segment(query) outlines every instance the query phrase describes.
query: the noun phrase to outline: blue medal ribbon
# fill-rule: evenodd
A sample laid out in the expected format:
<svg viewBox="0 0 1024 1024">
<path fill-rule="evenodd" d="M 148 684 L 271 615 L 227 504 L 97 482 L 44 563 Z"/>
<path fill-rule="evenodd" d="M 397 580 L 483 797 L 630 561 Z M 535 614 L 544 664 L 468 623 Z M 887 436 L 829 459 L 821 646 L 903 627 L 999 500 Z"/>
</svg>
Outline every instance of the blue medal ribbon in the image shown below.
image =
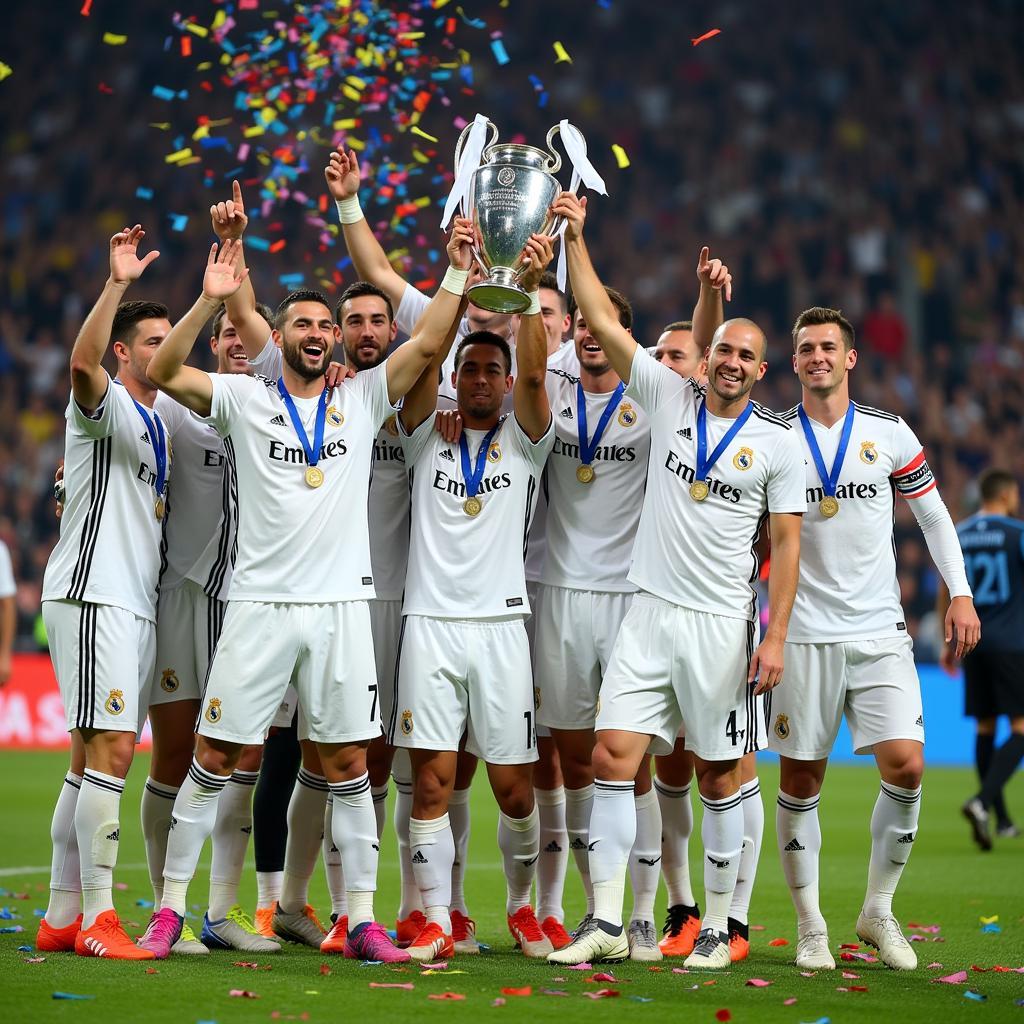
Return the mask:
<svg viewBox="0 0 1024 1024">
<path fill-rule="evenodd" d="M 471 498 L 476 496 L 481 484 L 486 466 L 487 456 L 491 443 L 505 417 L 501 417 L 498 422 L 486 435 L 482 441 L 477 453 L 475 463 L 471 464 L 467 440 L 465 431 L 461 434 L 459 439 L 462 469 L 465 483 L 467 497 Z"/>
<path fill-rule="evenodd" d="M 798 406 L 798 412 L 802 428 L 825 494 L 834 498 L 852 431 L 855 409 L 854 404 L 851 402 L 844 420 L 838 447 L 831 471 L 827 470 L 810 422 L 802 405 Z"/>
<path fill-rule="evenodd" d="M 162 497 L 164 493 L 166 484 L 167 457 L 167 442 L 162 422 L 154 411 L 151 418 L 145 407 L 129 394 L 144 423 L 154 452 L 157 474 L 155 489 L 158 497 Z M 119 379 L 114 382 L 124 387 Z"/>
<path fill-rule="evenodd" d="M 753 412 L 753 406 L 749 401 L 742 413 L 738 416 L 714 449 L 710 457 L 707 456 L 707 418 L 706 403 L 702 401 L 697 414 L 697 462 L 695 480 L 700 481 L 706 481 L 708 475 L 715 464 L 742 428 Z"/>
<path fill-rule="evenodd" d="M 577 418 L 580 449 L 580 459 L 583 466 L 591 464 L 603 434 L 610 420 L 621 400 L 625 389 L 625 384 L 620 382 L 609 399 L 600 417 L 592 439 L 588 441 L 587 436 L 588 432 L 586 406 L 586 398 L 581 381 L 577 381 Z"/>
<path fill-rule="evenodd" d="M 279 378 L 277 384 L 279 392 L 288 411 L 294 429 L 303 447 L 309 467 L 315 467 L 319 459 L 324 437 L 327 402 L 327 388 L 321 392 L 317 409 L 314 428 L 314 438 L 311 446 L 303 424 L 292 397 L 284 386 L 283 378 Z"/>
</svg>

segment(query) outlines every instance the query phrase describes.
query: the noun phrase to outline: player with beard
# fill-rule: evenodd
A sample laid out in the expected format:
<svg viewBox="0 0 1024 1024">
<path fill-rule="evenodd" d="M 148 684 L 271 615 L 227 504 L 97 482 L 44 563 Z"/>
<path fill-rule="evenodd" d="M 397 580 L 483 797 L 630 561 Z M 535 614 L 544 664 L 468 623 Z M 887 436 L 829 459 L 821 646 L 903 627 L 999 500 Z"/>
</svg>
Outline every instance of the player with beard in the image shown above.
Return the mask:
<svg viewBox="0 0 1024 1024">
<path fill-rule="evenodd" d="M 71 739 L 71 764 L 50 823 L 53 848 L 49 903 L 39 928 L 36 947 L 45 952 L 74 950 L 78 955 L 138 960 L 154 958 L 152 953 L 137 947 L 122 928 L 112 902 L 112 876 L 119 845 L 119 805 L 144 713 L 141 703 L 153 672 L 156 612 L 170 455 L 166 426 L 153 408 L 157 390 L 147 373 L 155 350 L 170 329 L 166 306 L 150 302 L 121 302 L 126 290 L 160 254 L 154 250 L 140 259 L 137 248 L 146 234 L 138 224 L 117 233 L 109 241 L 110 277 L 75 341 L 70 360 L 71 394 L 67 410 L 64 475 L 66 501 L 60 521 L 60 537 L 47 563 L 42 586 L 42 612 Z M 117 377 L 112 381 L 101 363 L 111 344 L 117 361 Z"/>
<path fill-rule="evenodd" d="M 954 640 L 958 656 L 977 646 L 980 630 L 957 534 L 917 437 L 900 417 L 851 401 L 848 375 L 858 362 L 853 327 L 839 311 L 815 306 L 801 313 L 794 324 L 792 365 L 803 389 L 801 404 L 784 414 L 802 440 L 809 508 L 802 527 L 800 579 L 786 646 L 787 682 L 773 700 L 770 745 L 781 757 L 776 831 L 781 863 L 798 917 L 797 966 L 815 970 L 835 968 L 818 899 L 818 863 L 822 839 L 818 818 L 820 794 L 830 752 L 845 713 L 856 754 L 873 754 L 882 780 L 870 822 L 871 844 L 867 889 L 856 927 L 860 940 L 876 948 L 883 963 L 895 970 L 913 970 L 918 960 L 892 912 L 893 896 L 917 836 L 923 769 L 924 724 L 919 680 L 901 606 L 893 528 L 897 492 L 909 502 L 936 566 L 953 597 L 945 617 L 945 641 Z"/>
<path fill-rule="evenodd" d="M 800 517 L 806 506 L 799 448 L 790 426 L 750 399 L 750 391 L 767 370 L 765 336 L 750 320 L 726 320 L 715 333 L 708 355 L 708 392 L 650 359 L 622 328 L 589 259 L 582 233 L 587 201 L 563 191 L 552 209 L 567 220 L 565 239 L 573 290 L 589 328 L 627 388 L 625 398 L 636 400 L 651 419 L 651 451 L 644 502 L 629 577 L 639 589 L 624 617 L 601 688 L 594 756 L 595 796 L 590 828 L 590 867 L 594 890 L 596 927 L 548 958 L 556 965 L 622 959 L 629 953 L 621 917 L 625 870 L 636 832 L 633 779 L 650 746 L 654 753 L 670 753 L 681 724 L 694 755 L 704 814 L 706 908 L 702 931 L 686 965 L 717 970 L 730 965 L 727 922 L 743 841 L 739 757 L 760 747 L 762 725 L 754 711 L 754 695 L 778 685 L 783 671 L 783 645 L 798 574 Z M 756 555 L 751 545 L 767 516 L 771 521 L 773 549 L 770 582 L 773 617 L 765 638 L 755 648 Z"/>
<path fill-rule="evenodd" d="M 427 296 L 405 280 L 393 267 L 366 220 L 359 204 L 360 171 L 356 153 L 340 149 L 332 153 L 324 175 L 336 204 L 346 244 L 358 275 L 383 290 L 393 306 L 399 330 L 408 334 L 429 301 Z M 538 730 L 538 757 L 534 780 L 538 792 L 543 842 L 537 877 L 538 893 L 537 908 L 553 942 L 564 945 L 562 894 L 568 854 L 568 837 L 565 830 L 565 797 L 555 746 L 545 728 Z M 453 926 L 457 953 L 469 953 L 479 951 L 474 937 L 475 925 L 466 908 L 463 883 L 470 832 L 469 789 L 476 766 L 474 758 L 463 754 L 449 810 L 457 849 L 453 894 Z M 540 310 L 546 337 L 548 367 L 576 371 L 574 346 L 562 343 L 569 326 L 566 298 L 553 273 L 544 272 L 539 285 Z M 510 342 L 514 378 L 516 371 L 515 340 L 520 318 L 490 311 L 470 303 L 456 335 L 456 343 L 472 330 L 491 330 Z M 526 574 L 531 601 L 539 580 L 545 553 L 546 498 L 541 490 L 527 547 Z M 439 408 L 446 409 L 442 432 L 454 444 L 460 428 L 457 418 L 457 399 L 453 386 L 455 348 L 442 368 L 439 389 Z M 503 413 L 512 413 L 512 392 L 503 399 Z M 470 271 L 470 284 L 479 279 L 481 272 L 475 262 Z M 527 632 L 533 652 L 533 618 L 527 620 Z M 400 918 L 410 906 L 404 895 Z"/>
<path fill-rule="evenodd" d="M 522 316 L 519 375 L 513 384 L 508 343 L 492 332 L 471 332 L 458 344 L 455 383 L 464 428 L 457 446 L 447 443 L 433 427 L 441 353 L 408 396 L 399 418 L 412 482 L 412 531 L 396 698 L 388 739 L 411 750 L 414 773 L 414 800 L 410 831 L 411 857 L 428 922 L 409 950 L 418 961 L 454 954 L 451 914 L 451 873 L 456 853 L 447 807 L 455 779 L 457 752 L 465 732 L 467 750 L 484 760 L 500 811 L 498 841 L 505 867 L 507 926 L 526 956 L 543 956 L 552 949 L 529 902 L 539 847 L 539 823 L 532 783 L 532 762 L 536 760 L 532 670 L 523 618 L 529 611 L 522 552 L 512 538 L 526 539 L 541 471 L 554 437 L 545 386 L 545 347 L 537 287 L 543 267 L 551 258 L 551 240 L 534 234 L 527 245 L 525 285 L 531 294 L 531 308 Z M 471 257 L 472 223 L 456 217 L 444 288 L 464 289 Z M 512 388 L 515 414 L 501 416 L 502 397 Z"/>
<path fill-rule="evenodd" d="M 300 730 L 316 743 L 333 801 L 332 834 L 345 862 L 349 924 L 345 955 L 365 959 L 407 960 L 372 919 L 379 848 L 364 754 L 369 740 L 381 733 L 367 600 L 374 596 L 367 526 L 368 489 L 374 436 L 442 345 L 460 301 L 443 290 L 425 314 L 417 334 L 378 367 L 328 389 L 324 377 L 339 333 L 323 296 L 309 291 L 290 294 L 278 308 L 274 338 L 285 358 L 281 378 L 217 377 L 184 365 L 184 357 L 212 304 L 235 293 L 246 271 L 240 269 L 241 243 L 231 238 L 209 256 L 202 297 L 168 337 L 151 367 L 157 385 L 197 413 L 209 417 L 225 441 L 239 491 L 238 553 L 222 636 L 211 667 L 195 758 L 175 804 L 166 861 L 163 914 L 170 946 L 180 929 L 189 881 L 216 816 L 217 800 L 245 744 L 261 741 L 289 682 L 295 682 L 300 704 Z M 325 549 L 322 536 L 329 531 L 335 536 Z"/>
</svg>

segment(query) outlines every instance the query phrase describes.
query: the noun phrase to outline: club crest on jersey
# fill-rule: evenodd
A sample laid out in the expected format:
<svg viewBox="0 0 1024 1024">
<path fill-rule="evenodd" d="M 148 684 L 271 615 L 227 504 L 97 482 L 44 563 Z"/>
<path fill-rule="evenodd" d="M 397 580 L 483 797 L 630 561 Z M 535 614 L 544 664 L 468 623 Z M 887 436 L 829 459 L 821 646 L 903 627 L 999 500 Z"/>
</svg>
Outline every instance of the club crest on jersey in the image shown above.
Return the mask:
<svg viewBox="0 0 1024 1024">
<path fill-rule="evenodd" d="M 635 424 L 637 420 L 637 415 L 633 406 L 629 402 L 620 403 L 617 419 L 619 424 L 624 427 L 629 427 Z"/>
<path fill-rule="evenodd" d="M 487 457 L 488 462 L 495 464 L 500 462 L 502 455 L 499 443 L 496 441 L 491 444 L 488 450 Z"/>
<path fill-rule="evenodd" d="M 859 455 L 861 461 L 868 465 L 872 465 L 877 461 L 878 457 L 874 441 L 866 441 L 861 443 Z"/>
<path fill-rule="evenodd" d="M 411 735 L 414 727 L 413 722 L 413 715 L 410 709 L 406 709 L 402 712 L 401 721 L 401 729 L 403 734 L 407 736 Z"/>
<path fill-rule="evenodd" d="M 173 669 L 169 668 L 162 671 L 160 683 L 161 689 L 168 693 L 176 692 L 179 687 L 179 681 Z"/>
<path fill-rule="evenodd" d="M 212 698 L 209 702 L 205 714 L 206 719 L 212 723 L 217 723 L 221 718 L 223 713 L 221 709 L 221 700 L 218 698 Z"/>
<path fill-rule="evenodd" d="M 397 437 L 399 432 L 397 422 L 396 415 L 392 415 L 384 422 L 384 429 L 389 435 Z"/>
<path fill-rule="evenodd" d="M 326 411 L 326 419 L 332 426 L 339 427 L 344 423 L 344 416 L 335 406 L 331 405 Z"/>
<path fill-rule="evenodd" d="M 735 468 L 742 471 L 748 470 L 753 466 L 754 460 L 754 454 L 753 450 L 747 447 L 741 447 L 739 451 L 733 457 L 732 462 Z"/>
<path fill-rule="evenodd" d="M 784 740 L 788 738 L 790 734 L 790 728 L 788 716 L 780 713 L 777 716 L 774 724 L 773 731 L 778 738 Z"/>
<path fill-rule="evenodd" d="M 110 691 L 108 698 L 105 700 L 105 708 L 108 713 L 114 715 L 120 715 L 125 709 L 125 703 L 122 690 L 114 689 Z"/>
</svg>

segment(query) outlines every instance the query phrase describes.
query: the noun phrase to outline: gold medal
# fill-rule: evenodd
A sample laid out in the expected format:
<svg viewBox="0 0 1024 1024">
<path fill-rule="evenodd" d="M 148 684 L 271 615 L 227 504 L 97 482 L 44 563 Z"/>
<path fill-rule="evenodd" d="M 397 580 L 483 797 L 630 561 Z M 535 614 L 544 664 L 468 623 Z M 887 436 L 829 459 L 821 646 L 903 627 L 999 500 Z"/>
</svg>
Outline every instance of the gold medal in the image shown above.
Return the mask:
<svg viewBox="0 0 1024 1024">
<path fill-rule="evenodd" d="M 840 510 L 840 502 L 833 496 L 825 495 L 819 503 L 819 510 L 824 518 L 829 519 L 837 515 Z"/>
<path fill-rule="evenodd" d="M 482 502 L 477 496 L 471 496 L 465 499 L 462 507 L 465 514 L 470 517 L 475 517 L 480 514 L 482 507 Z"/>
<path fill-rule="evenodd" d="M 576 469 L 576 477 L 579 482 L 584 484 L 588 484 L 594 480 L 595 476 L 595 472 L 592 465 L 582 464 Z"/>
<path fill-rule="evenodd" d="M 698 502 L 702 502 L 706 500 L 710 492 L 710 488 L 706 481 L 696 480 L 690 485 L 689 492 L 691 499 Z"/>
<path fill-rule="evenodd" d="M 308 486 L 315 489 L 321 486 L 324 480 L 324 474 L 318 467 L 312 466 L 308 466 L 305 471 L 305 481 Z"/>
<path fill-rule="evenodd" d="M 164 499 L 161 497 L 157 497 L 154 506 L 155 517 L 158 521 L 163 520 L 166 511 Z"/>
</svg>

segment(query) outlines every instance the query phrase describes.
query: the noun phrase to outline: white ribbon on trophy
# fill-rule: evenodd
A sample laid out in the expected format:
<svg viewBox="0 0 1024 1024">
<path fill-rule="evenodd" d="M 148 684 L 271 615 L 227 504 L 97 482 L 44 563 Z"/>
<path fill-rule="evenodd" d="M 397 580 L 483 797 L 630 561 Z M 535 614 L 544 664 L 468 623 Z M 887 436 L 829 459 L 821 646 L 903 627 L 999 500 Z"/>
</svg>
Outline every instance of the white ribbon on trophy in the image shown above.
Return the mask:
<svg viewBox="0 0 1024 1024">
<path fill-rule="evenodd" d="M 472 175 L 480 165 L 482 153 L 487 142 L 488 117 L 477 112 L 467 140 L 460 157 L 451 191 L 445 203 L 441 225 L 441 229 L 447 229 L 452 219 L 460 209 L 468 193 Z"/>
<path fill-rule="evenodd" d="M 585 139 L 576 127 L 565 118 L 559 122 L 559 133 L 572 168 L 572 173 L 569 191 L 576 193 L 581 182 L 589 189 L 603 195 L 608 195 L 604 180 L 588 158 Z M 557 237 L 562 240 L 559 250 L 556 272 L 559 289 L 564 293 L 566 289 L 567 277 L 566 252 L 563 235 L 567 225 L 563 222 L 556 233 Z"/>
</svg>

